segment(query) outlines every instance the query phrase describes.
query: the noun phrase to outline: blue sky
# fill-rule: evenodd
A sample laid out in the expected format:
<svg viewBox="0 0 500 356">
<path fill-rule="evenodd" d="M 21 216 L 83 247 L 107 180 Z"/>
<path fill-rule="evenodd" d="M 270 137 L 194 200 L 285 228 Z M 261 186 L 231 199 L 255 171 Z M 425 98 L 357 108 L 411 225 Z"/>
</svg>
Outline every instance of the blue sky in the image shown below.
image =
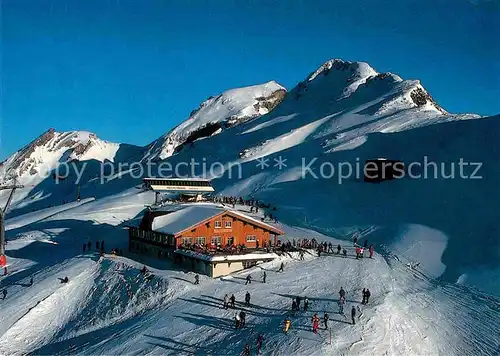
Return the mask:
<svg viewBox="0 0 500 356">
<path fill-rule="evenodd" d="M 160 1 L 152 0 L 2 0 L 2 122 L 0 160 L 53 126 L 58 131 L 89 130 L 106 140 L 144 145 L 158 137 L 180 122 L 207 97 L 230 88 L 276 80 L 289 89 L 329 58 L 366 61 L 379 71 L 392 71 L 407 79 L 419 79 L 441 105 L 451 112 L 473 112 L 485 115 L 500 114 L 500 56 L 499 3 L 495 0 L 400 0 L 394 1 L 364 0 L 321 1 L 307 0 L 252 0 L 242 1 L 220 0 L 206 1 L 196 0 Z"/>
</svg>

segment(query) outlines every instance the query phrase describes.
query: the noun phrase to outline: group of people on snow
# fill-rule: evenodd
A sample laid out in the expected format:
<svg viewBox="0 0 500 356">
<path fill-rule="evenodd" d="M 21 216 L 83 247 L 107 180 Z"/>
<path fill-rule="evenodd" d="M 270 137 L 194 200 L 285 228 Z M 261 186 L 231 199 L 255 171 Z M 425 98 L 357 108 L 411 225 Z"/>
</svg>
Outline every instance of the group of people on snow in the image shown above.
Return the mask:
<svg viewBox="0 0 500 356">
<path fill-rule="evenodd" d="M 330 254 L 347 255 L 347 250 L 339 244 L 335 246 L 330 242 L 320 242 L 314 239 L 303 239 L 288 241 L 284 243 L 278 242 L 278 249 L 285 251 L 299 251 L 301 260 L 304 260 L 304 253 L 306 248 L 315 248 L 319 253 L 324 252 Z M 297 296 L 292 299 L 292 316 L 302 310 L 306 312 L 309 310 L 309 298 Z M 234 317 L 236 330 L 245 327 L 246 318 L 246 314 L 244 310 L 236 311 Z M 345 317 L 344 310 L 346 302 L 346 292 L 342 286 L 339 291 L 338 305 L 339 309 L 338 313 Z M 225 294 L 223 301 L 223 309 L 235 308 L 236 299 L 234 295 Z M 316 312 L 311 318 L 312 330 L 315 334 L 319 332 L 321 319 Z M 357 244 L 357 237 L 355 237 L 356 258 L 363 257 L 364 251 L 368 245 L 368 241 L 364 240 L 364 246 L 362 247 Z M 351 320 L 352 324 L 356 324 L 356 316 L 361 317 L 361 309 L 353 305 L 351 309 Z M 371 294 L 368 288 L 362 290 L 362 305 L 368 304 Z M 291 329 L 292 322 L 288 316 L 283 322 L 283 332 L 286 333 Z M 325 311 L 322 318 L 325 331 L 329 328 L 329 322 L 330 318 L 329 314 Z M 264 338 L 263 334 L 259 334 L 256 345 L 257 353 L 260 353 Z M 249 308 L 251 297 L 249 291 L 245 293 L 244 306 Z M 250 344 L 246 344 L 242 354 L 250 356 L 251 350 Z M 250 273 L 245 278 L 245 285 L 251 284 L 253 279 Z M 374 246 L 370 245 L 368 249 L 370 258 L 373 258 Z M 264 269 L 262 276 L 262 283 L 266 283 L 267 279 L 267 273 Z M 277 272 L 284 272 L 284 263 L 282 262 Z M 195 275 L 195 284 L 199 284 L 199 276 Z"/>
<path fill-rule="evenodd" d="M 95 243 L 95 250 L 100 252 L 103 253 L 104 253 L 105 249 L 104 248 L 104 240 L 100 241 L 98 239 Z M 88 242 L 83 244 L 83 252 L 84 254 L 87 250 L 90 252 L 92 248 L 92 242 L 90 239 Z"/>
<path fill-rule="evenodd" d="M 356 258 L 356 259 L 363 258 L 366 248 L 365 246 L 362 247 L 356 244 L 355 246 Z M 369 246 L 368 252 L 369 250 L 369 258 L 373 258 L 374 248 L 373 244 Z M 365 243 L 366 245 L 366 240 Z"/>
<path fill-rule="evenodd" d="M 263 347 L 263 342 L 265 339 L 263 334 L 259 334 L 257 338 L 256 345 L 256 353 L 259 354 L 261 353 L 262 345 Z M 250 356 L 251 354 L 251 348 L 249 344 L 246 344 L 242 353 L 243 356 Z"/>
<path fill-rule="evenodd" d="M 223 307 L 224 309 L 228 309 L 230 307 L 234 309 L 235 307 L 236 298 L 235 297 L 233 293 L 230 298 L 226 293 L 224 297 L 223 300 Z M 247 291 L 245 295 L 245 300 L 244 305 L 247 306 L 251 306 L 250 302 L 251 300 L 251 296 L 249 292 Z"/>
<path fill-rule="evenodd" d="M 292 301 L 292 313 L 294 316 L 296 311 L 300 311 L 300 304 L 302 300 L 301 300 L 300 296 L 296 296 Z M 303 311 L 307 311 L 309 307 L 309 301 L 307 297 L 305 297 L 303 301 Z"/>
<path fill-rule="evenodd" d="M 226 293 L 223 299 L 223 300 L 223 308 L 226 309 L 228 309 L 230 305 L 232 307 L 230 308 L 235 308 L 235 301 L 236 299 L 233 293 L 230 298 Z"/>
</svg>

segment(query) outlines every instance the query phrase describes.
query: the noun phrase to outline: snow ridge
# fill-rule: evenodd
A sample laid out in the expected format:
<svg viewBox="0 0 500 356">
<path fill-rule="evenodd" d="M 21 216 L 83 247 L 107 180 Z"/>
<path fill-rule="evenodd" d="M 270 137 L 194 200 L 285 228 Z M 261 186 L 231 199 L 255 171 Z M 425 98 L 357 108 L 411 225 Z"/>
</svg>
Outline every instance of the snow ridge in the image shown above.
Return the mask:
<svg viewBox="0 0 500 356">
<path fill-rule="evenodd" d="M 287 90 L 273 80 L 264 84 L 228 90 L 218 96 L 209 98 L 200 104 L 199 108 L 193 110 L 187 119 L 168 133 L 151 144 L 145 157 L 147 159 L 164 159 L 172 155 L 185 144 L 190 144 L 199 139 L 217 134 L 226 128 L 231 127 L 268 113 L 274 109 L 283 99 Z"/>
<path fill-rule="evenodd" d="M 113 161 L 116 153 L 119 148 L 119 144 L 106 141 L 99 139 L 95 134 L 85 131 L 56 132 L 55 129 L 51 128 L 40 136 L 2 162 L 0 173 L 0 180 L 6 181 L 14 176 L 18 177 L 22 181 L 28 180 L 35 177 L 41 173 L 49 172 L 62 162 L 75 160 L 79 161 L 94 160 L 102 162 L 106 160 Z"/>
</svg>

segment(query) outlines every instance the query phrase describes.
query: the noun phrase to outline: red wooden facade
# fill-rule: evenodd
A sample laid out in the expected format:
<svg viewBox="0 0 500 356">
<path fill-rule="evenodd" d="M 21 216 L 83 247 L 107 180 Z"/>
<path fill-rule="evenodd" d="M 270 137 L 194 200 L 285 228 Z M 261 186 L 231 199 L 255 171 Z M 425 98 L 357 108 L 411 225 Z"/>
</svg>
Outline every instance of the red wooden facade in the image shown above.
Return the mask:
<svg viewBox="0 0 500 356">
<path fill-rule="evenodd" d="M 175 235 L 176 247 L 180 247 L 184 244 L 217 245 L 225 246 L 238 245 L 244 245 L 248 248 L 262 247 L 266 242 L 268 245 L 272 237 L 272 244 L 276 244 L 275 237 L 284 233 L 283 232 L 266 224 L 262 224 L 252 219 L 247 219 L 242 216 L 233 214 L 229 211 L 225 212 L 199 223 L 198 224 Z"/>
<path fill-rule="evenodd" d="M 215 215 L 200 221 L 181 231 L 167 233 L 151 230 L 155 218 L 169 213 L 164 211 L 146 212 L 139 227 L 129 227 L 129 250 L 134 251 L 148 253 L 159 257 L 170 256 L 174 249 L 196 245 L 216 247 L 226 247 L 242 245 L 250 249 L 263 247 L 267 244 L 276 245 L 278 235 L 284 234 L 284 232 L 272 226 L 229 210 L 224 210 Z"/>
</svg>

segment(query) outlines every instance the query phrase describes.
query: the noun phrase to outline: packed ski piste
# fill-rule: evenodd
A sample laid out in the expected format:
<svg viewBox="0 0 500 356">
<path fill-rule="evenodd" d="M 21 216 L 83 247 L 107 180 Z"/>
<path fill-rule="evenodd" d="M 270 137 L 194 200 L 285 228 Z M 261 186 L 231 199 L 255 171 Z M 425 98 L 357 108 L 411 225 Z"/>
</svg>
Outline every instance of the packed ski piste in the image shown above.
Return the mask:
<svg viewBox="0 0 500 356">
<path fill-rule="evenodd" d="M 427 277 L 416 266 L 411 268 L 394 256 L 376 253 L 368 237 L 358 232 L 339 240 L 305 229 L 277 223 L 287 233 L 277 248 L 280 258 L 231 275 L 214 279 L 194 273 L 159 267 L 147 260 L 125 257 L 119 246 L 105 250 L 108 243 L 101 239 L 79 242 L 75 235 L 69 240 L 61 236 L 57 244 L 42 243 L 45 234 L 23 233 L 24 237 L 8 243 L 11 251 L 21 251 L 32 244 L 40 244 L 52 255 L 32 260 L 12 258 L 10 272 L 2 277 L 0 350 L 2 354 L 138 354 L 269 355 L 338 354 L 360 355 L 377 354 L 495 354 L 499 339 L 494 337 L 487 343 L 481 342 L 480 334 L 500 328 L 496 300 L 461 286 L 442 283 Z M 66 211 L 57 225 L 71 227 L 75 222 Z M 77 254 L 72 257 L 66 255 L 70 249 Z"/>
</svg>

